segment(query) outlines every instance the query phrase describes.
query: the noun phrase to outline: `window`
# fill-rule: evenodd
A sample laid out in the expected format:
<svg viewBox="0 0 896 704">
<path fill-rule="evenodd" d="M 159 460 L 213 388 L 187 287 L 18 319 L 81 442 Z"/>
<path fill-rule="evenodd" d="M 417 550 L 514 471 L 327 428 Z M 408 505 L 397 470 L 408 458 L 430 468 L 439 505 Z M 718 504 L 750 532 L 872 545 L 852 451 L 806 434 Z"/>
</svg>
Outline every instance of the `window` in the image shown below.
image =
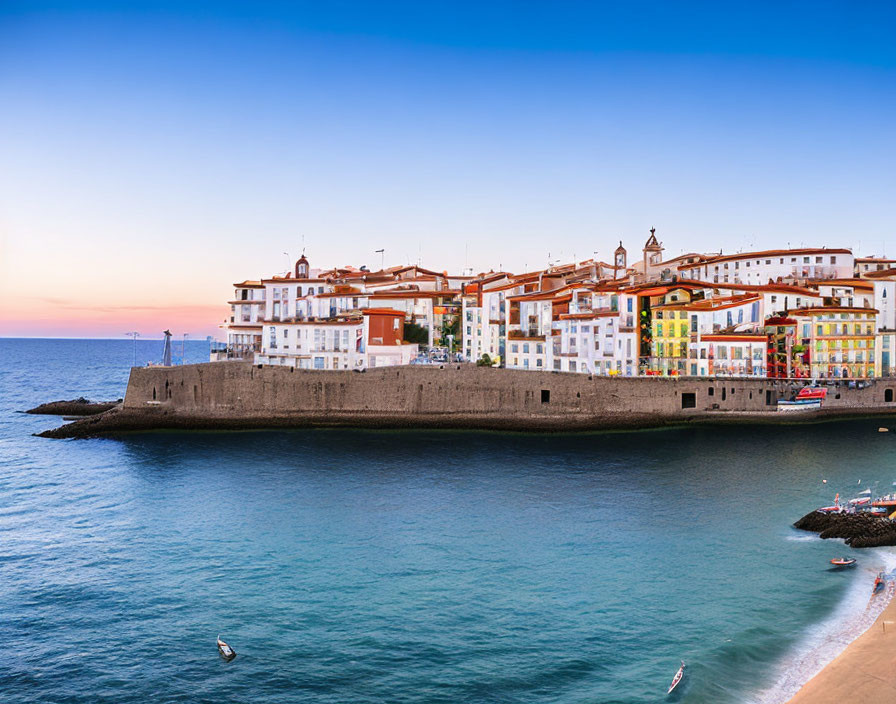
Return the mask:
<svg viewBox="0 0 896 704">
<path fill-rule="evenodd" d="M 681 398 L 681 405 L 682 409 L 696 408 L 696 393 L 692 392 L 683 392 Z"/>
<path fill-rule="evenodd" d="M 550 402 L 550 390 L 542 389 L 541 392 L 541 403 L 546 404 Z"/>
</svg>

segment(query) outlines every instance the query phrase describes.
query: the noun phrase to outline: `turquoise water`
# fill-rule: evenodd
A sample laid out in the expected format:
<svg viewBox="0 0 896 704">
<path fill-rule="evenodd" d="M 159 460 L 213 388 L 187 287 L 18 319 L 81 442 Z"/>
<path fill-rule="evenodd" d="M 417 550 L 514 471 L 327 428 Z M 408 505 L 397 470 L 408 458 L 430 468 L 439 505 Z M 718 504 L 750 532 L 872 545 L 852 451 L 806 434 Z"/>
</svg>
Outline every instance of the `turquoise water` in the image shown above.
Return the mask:
<svg viewBox="0 0 896 704">
<path fill-rule="evenodd" d="M 3 701 L 28 702 L 660 702 L 681 658 L 691 665 L 677 702 L 778 701 L 821 655 L 813 647 L 845 636 L 842 624 L 864 612 L 874 571 L 892 560 L 885 551 L 856 551 L 861 567 L 853 572 L 828 572 L 825 562 L 849 548 L 792 530 L 790 523 L 840 490 L 896 480 L 896 433 L 878 434 L 876 420 L 771 428 L 708 428 L 578 435 L 350 431 L 134 434 L 120 439 L 53 441 L 30 436 L 60 421 L 14 413 L 44 401 L 81 395 L 102 399 L 122 396 L 133 351 L 130 341 L 0 341 L 0 690 Z M 218 659 L 213 639 L 220 632 L 240 654 L 231 664 Z M 162 343 L 140 340 L 140 360 L 159 357 Z M 187 343 L 188 362 L 206 359 L 205 343 Z"/>
</svg>

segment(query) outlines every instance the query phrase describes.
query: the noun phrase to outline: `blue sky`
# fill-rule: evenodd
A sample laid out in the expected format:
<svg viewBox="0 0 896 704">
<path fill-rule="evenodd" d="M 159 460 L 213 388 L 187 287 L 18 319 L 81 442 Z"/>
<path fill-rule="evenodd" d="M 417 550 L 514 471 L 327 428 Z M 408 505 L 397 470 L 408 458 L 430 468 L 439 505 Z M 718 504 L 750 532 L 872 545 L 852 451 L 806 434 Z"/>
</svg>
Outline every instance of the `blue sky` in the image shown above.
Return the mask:
<svg viewBox="0 0 896 704">
<path fill-rule="evenodd" d="M 96 299 L 111 291 L 124 316 L 131 309 L 194 306 L 197 321 L 227 296 L 230 282 L 281 271 L 305 244 L 313 265 L 379 264 L 373 250 L 384 247 L 389 264 L 418 261 L 438 269 L 532 269 L 552 258 L 608 257 L 620 238 L 637 252 L 653 225 L 670 253 L 809 244 L 854 246 L 863 253 L 881 253 L 893 239 L 896 138 L 896 5 L 829 3 L 190 3 L 6 3 L 0 5 L 0 239 L 4 293 L 32 296 L 22 311 L 64 300 L 69 318 L 90 319 Z M 18 334 L 24 321 L 0 326 L 0 333 Z M 27 293 L 42 278 L 41 295 Z M 48 329 L 60 321 L 48 313 Z"/>
</svg>

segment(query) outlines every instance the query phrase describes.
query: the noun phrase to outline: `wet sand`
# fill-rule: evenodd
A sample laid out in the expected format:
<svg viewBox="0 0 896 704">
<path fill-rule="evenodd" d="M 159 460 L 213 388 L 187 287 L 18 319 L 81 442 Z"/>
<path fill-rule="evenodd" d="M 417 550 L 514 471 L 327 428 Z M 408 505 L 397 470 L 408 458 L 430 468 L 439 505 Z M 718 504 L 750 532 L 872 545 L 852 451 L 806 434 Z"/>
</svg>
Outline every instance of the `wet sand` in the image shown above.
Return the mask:
<svg viewBox="0 0 896 704">
<path fill-rule="evenodd" d="M 847 702 L 896 702 L 896 599 L 892 599 L 893 589 L 891 582 L 885 594 L 876 598 L 890 598 L 889 603 L 871 627 L 853 642 L 837 657 L 798 691 L 788 704 L 843 704 Z"/>
</svg>

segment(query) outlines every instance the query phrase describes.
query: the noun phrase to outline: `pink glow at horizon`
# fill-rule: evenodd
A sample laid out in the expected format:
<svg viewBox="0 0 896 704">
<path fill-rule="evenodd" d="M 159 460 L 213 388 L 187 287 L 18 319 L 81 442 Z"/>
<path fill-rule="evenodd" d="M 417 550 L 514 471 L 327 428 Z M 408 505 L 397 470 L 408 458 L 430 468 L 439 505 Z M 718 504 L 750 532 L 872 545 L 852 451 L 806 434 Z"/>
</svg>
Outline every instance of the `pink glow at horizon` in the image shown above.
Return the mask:
<svg viewBox="0 0 896 704">
<path fill-rule="evenodd" d="M 64 308 L 65 314 L 60 315 L 58 311 L 46 306 L 40 311 L 24 309 L 14 311 L 4 310 L 0 314 L 0 337 L 35 337 L 110 338 L 123 338 L 127 332 L 136 331 L 145 338 L 161 338 L 163 330 L 170 329 L 177 338 L 187 333 L 191 339 L 203 339 L 207 336 L 221 338 L 221 331 L 216 323 L 221 324 L 229 312 L 227 305 L 172 306 L 168 307 L 132 306 L 97 308 L 70 306 Z"/>
<path fill-rule="evenodd" d="M 90 338 L 122 338 L 127 332 L 138 331 L 141 337 L 161 338 L 163 330 L 170 329 L 177 338 L 186 333 L 193 339 L 203 339 L 207 336 L 220 337 L 220 326 L 230 312 L 225 302 L 215 305 L 143 305 L 95 306 L 73 302 L 55 301 L 49 304 L 31 299 L 32 304 L 0 309 L 0 337 L 67 337 Z"/>
</svg>

